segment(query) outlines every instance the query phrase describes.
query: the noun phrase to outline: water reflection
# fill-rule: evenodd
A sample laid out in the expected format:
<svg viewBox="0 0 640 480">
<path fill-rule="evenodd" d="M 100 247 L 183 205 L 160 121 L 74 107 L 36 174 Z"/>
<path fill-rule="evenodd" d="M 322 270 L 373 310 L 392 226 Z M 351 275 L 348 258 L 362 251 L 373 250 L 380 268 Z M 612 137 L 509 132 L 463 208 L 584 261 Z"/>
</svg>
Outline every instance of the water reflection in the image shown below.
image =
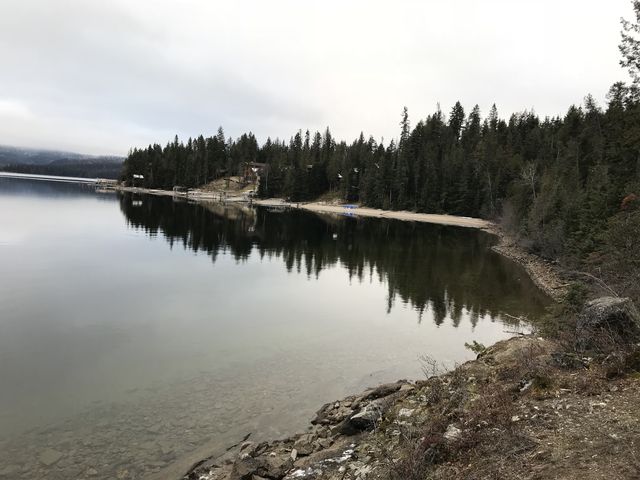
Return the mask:
<svg viewBox="0 0 640 480">
<path fill-rule="evenodd" d="M 510 336 L 506 315 L 535 315 L 546 302 L 520 268 L 490 251 L 491 237 L 472 230 L 387 220 L 318 215 L 298 210 L 282 212 L 216 204 L 196 205 L 166 197 L 106 194 L 81 185 L 0 179 L 0 466 L 0 470 L 19 480 L 84 478 L 137 480 L 156 473 L 163 478 L 178 478 L 167 471 L 204 449 L 202 456 L 225 447 L 252 431 L 254 441 L 303 430 L 319 405 L 381 382 L 422 376 L 418 358 L 426 354 L 447 366 L 473 357 L 463 344 L 474 340 L 488 344 Z M 51 448 L 61 458 L 51 466 L 37 460 Z"/>
<path fill-rule="evenodd" d="M 428 311 L 436 325 L 441 325 L 449 317 L 456 328 L 467 314 L 474 327 L 484 316 L 495 317 L 506 312 L 511 316 L 537 316 L 549 301 L 535 286 L 521 268 L 490 250 L 494 238 L 489 235 L 461 228 L 384 219 L 319 215 L 295 209 L 287 210 L 232 205 L 226 206 L 217 203 L 195 204 L 167 197 L 153 198 L 130 194 L 120 194 L 120 207 L 131 227 L 142 230 L 152 237 L 162 235 L 172 249 L 176 244 L 195 252 L 206 252 L 214 263 L 220 253 L 232 255 L 238 262 L 244 262 L 256 251 L 262 259 L 281 259 L 288 272 L 304 272 L 310 278 L 319 276 L 323 270 L 339 265 L 343 267 L 352 281 L 367 282 L 375 280 L 388 286 L 387 313 L 391 312 L 398 301 L 417 310 L 419 322 Z"/>
</svg>

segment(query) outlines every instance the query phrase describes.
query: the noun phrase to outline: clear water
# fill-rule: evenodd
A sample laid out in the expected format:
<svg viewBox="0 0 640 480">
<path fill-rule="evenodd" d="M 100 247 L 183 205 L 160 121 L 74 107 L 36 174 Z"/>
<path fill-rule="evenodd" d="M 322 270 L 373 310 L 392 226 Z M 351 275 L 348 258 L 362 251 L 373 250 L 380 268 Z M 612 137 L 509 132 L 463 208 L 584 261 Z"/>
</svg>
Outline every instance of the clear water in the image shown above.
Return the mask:
<svg viewBox="0 0 640 480">
<path fill-rule="evenodd" d="M 507 337 L 519 327 L 511 317 L 540 315 L 548 301 L 521 268 L 491 251 L 492 236 L 469 229 L 368 218 L 355 218 L 214 204 L 198 205 L 163 197 L 98 192 L 91 186 L 0 178 L 0 478 L 177 478 L 191 461 L 218 451 L 252 432 L 253 438 L 277 437 L 302 429 L 321 404 L 382 382 L 423 376 L 419 358 L 425 354 L 448 366 L 474 357 L 463 345 L 473 340 L 488 344 Z"/>
</svg>

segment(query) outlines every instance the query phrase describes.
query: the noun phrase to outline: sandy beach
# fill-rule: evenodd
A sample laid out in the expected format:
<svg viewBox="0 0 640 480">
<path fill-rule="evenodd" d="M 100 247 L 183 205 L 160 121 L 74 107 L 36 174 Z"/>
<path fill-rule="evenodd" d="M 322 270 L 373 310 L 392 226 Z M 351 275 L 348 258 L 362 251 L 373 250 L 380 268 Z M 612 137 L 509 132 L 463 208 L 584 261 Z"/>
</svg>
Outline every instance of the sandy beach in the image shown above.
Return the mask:
<svg viewBox="0 0 640 480">
<path fill-rule="evenodd" d="M 483 229 L 487 229 L 492 225 L 489 221 L 477 218 L 453 216 L 451 215 L 419 213 L 407 211 L 389 211 L 353 205 L 340 205 L 328 204 L 320 202 L 308 202 L 292 203 L 286 202 L 280 199 L 267 199 L 263 200 L 255 200 L 253 204 L 264 206 L 284 206 L 294 208 L 299 208 L 316 212 L 360 216 L 395 219 L 407 221 L 414 221 Z"/>
</svg>

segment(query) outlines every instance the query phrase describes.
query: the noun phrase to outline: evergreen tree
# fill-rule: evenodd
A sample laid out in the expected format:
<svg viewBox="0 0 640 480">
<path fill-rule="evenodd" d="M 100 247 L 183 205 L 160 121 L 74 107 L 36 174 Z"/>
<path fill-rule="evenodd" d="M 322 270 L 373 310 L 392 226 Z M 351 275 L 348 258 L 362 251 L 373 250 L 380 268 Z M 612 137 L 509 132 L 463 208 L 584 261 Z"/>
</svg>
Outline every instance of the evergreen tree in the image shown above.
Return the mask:
<svg viewBox="0 0 640 480">
<path fill-rule="evenodd" d="M 621 66 L 627 68 L 632 79 L 633 84 L 636 88 L 640 88 L 640 0 L 633 0 L 633 5 L 635 16 L 634 21 L 629 21 L 625 19 L 621 19 L 622 27 L 621 35 L 622 39 L 619 48 L 622 58 L 620 62 Z"/>
<path fill-rule="evenodd" d="M 465 119 L 465 113 L 463 108 L 460 102 L 458 101 L 451 110 L 449 122 L 449 126 L 451 129 L 456 140 L 459 140 L 460 138 Z"/>
</svg>

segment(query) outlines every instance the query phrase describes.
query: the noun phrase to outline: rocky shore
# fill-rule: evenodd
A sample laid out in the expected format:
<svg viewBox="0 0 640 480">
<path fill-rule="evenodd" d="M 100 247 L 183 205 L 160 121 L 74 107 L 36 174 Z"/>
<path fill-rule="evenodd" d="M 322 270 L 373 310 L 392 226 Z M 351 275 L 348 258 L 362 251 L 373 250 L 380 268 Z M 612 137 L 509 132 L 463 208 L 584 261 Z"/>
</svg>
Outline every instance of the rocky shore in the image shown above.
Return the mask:
<svg viewBox="0 0 640 480">
<path fill-rule="evenodd" d="M 437 368 L 431 364 L 433 376 L 423 381 L 386 384 L 323 406 L 312 421 L 307 432 L 277 441 L 254 443 L 249 439 L 231 448 L 223 455 L 209 458 L 193 466 L 182 480 L 279 480 L 308 479 L 312 480 L 443 479 L 457 478 L 546 479 L 638 478 L 640 474 L 640 421 L 640 381 L 637 374 L 640 364 L 640 318 L 634 306 L 627 299 L 603 298 L 588 304 L 578 319 L 572 342 L 523 336 L 500 342 L 487 349 L 479 348 L 478 358 L 444 374 L 437 374 Z M 605 348 L 597 340 L 619 329 L 620 337 Z"/>
<path fill-rule="evenodd" d="M 529 252 L 519 244 L 517 240 L 496 223 L 492 223 L 481 229 L 498 237 L 499 242 L 491 248 L 498 253 L 514 261 L 522 266 L 536 285 L 550 297 L 557 302 L 562 301 L 566 296 L 569 284 L 564 271 L 559 265 Z"/>
<path fill-rule="evenodd" d="M 640 384 L 634 376 L 611 374 L 611 363 L 568 347 L 566 339 L 554 341 L 533 336 L 521 336 L 497 344 L 480 352 L 477 359 L 460 366 L 452 372 L 435 375 L 424 381 L 387 384 L 322 406 L 307 432 L 281 440 L 253 443 L 250 439 L 197 463 L 188 472 L 182 480 L 341 479 L 389 479 L 462 478 L 602 478 L 613 472 L 613 478 L 632 478 L 637 466 L 627 458 L 640 452 L 637 445 L 627 441 L 640 433 L 635 412 L 640 405 Z M 356 208 L 345 209 L 343 205 L 291 204 L 276 199 L 255 203 L 305 209 L 321 213 L 340 213 L 455 225 L 481 229 L 499 238 L 493 250 L 522 265 L 538 287 L 557 302 L 566 296 L 568 282 L 560 266 L 529 253 L 498 225 L 484 220 Z M 211 193 L 188 197 L 197 201 L 212 201 Z M 172 192 L 126 189 L 135 192 L 166 195 Z M 245 201 L 241 198 L 227 197 L 226 201 Z M 618 361 L 617 369 L 626 370 Z"/>
</svg>

